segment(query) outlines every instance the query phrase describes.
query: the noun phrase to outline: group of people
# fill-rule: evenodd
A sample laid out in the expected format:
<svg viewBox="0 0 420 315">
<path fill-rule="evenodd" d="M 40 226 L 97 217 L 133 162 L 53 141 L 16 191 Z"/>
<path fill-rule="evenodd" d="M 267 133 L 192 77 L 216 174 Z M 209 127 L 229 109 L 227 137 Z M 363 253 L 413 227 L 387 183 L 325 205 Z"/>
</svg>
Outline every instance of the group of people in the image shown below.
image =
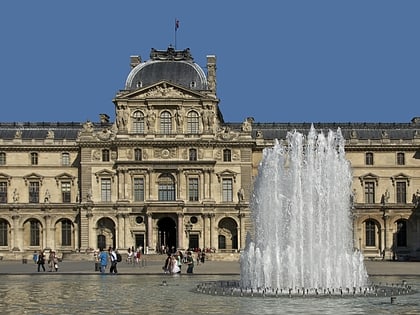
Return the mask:
<svg viewBox="0 0 420 315">
<path fill-rule="evenodd" d="M 33 261 L 37 264 L 37 271 L 40 272 L 42 268 L 43 272 L 47 271 L 46 270 L 45 265 L 45 261 L 46 259 L 44 251 L 40 251 L 38 254 L 34 253 Z M 49 254 L 47 263 L 48 263 L 49 272 L 55 271 L 56 272 L 58 271 L 59 267 L 58 263 L 59 261 L 55 251 L 50 251 Z"/>
<path fill-rule="evenodd" d="M 117 256 L 117 252 L 111 247 L 109 247 L 107 252 L 102 248 L 101 248 L 99 253 L 96 258 L 100 268 L 99 270 L 101 273 L 105 273 L 105 272 L 109 262 L 110 266 L 109 273 L 114 274 L 118 274 L 117 267 L 118 260 Z"/>
<path fill-rule="evenodd" d="M 141 259 L 142 251 L 142 247 L 138 247 L 136 251 L 134 248 L 134 246 L 130 247 L 132 248 L 128 248 L 127 253 L 127 257 L 126 262 L 130 264 L 132 263 L 136 263 L 139 264 Z"/>
<path fill-rule="evenodd" d="M 192 256 L 192 252 L 188 251 L 185 257 L 182 252 L 178 250 L 174 253 L 170 253 L 170 252 L 167 253 L 167 257 L 165 260 L 164 266 L 161 268 L 163 269 L 165 274 L 179 274 L 181 273 L 182 265 L 186 264 L 187 268 L 186 273 L 191 274 L 193 273 L 194 265 L 194 260 Z"/>
</svg>

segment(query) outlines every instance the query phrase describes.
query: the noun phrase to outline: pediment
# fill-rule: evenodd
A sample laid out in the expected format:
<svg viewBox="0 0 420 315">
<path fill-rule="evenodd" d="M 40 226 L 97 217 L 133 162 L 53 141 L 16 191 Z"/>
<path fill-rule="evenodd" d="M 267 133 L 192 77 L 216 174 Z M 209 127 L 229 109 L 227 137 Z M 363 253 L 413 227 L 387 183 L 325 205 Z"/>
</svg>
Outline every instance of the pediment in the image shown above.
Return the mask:
<svg viewBox="0 0 420 315">
<path fill-rule="evenodd" d="M 362 187 L 363 185 L 364 187 L 364 182 L 367 181 L 374 181 L 376 184 L 377 187 L 379 179 L 378 175 L 376 175 L 372 173 L 368 173 L 359 177 L 359 179 Z"/>
<path fill-rule="evenodd" d="M 172 98 L 183 99 L 193 99 L 202 98 L 206 97 L 202 94 L 185 88 L 167 81 L 162 81 L 144 88 L 140 88 L 134 91 L 124 95 L 123 97 L 118 97 L 121 98 L 133 100 L 140 99 Z"/>
<path fill-rule="evenodd" d="M 57 185 L 59 185 L 59 182 L 62 181 L 68 180 L 71 181 L 72 185 L 74 185 L 74 182 L 75 176 L 72 175 L 68 173 L 62 173 L 58 175 L 55 178 Z"/>
<path fill-rule="evenodd" d="M 35 173 L 31 173 L 23 177 L 24 180 L 26 185 L 27 185 L 27 182 L 33 180 L 35 181 L 39 181 L 41 184 L 42 186 L 42 182 L 44 177 L 42 175 Z"/>
<path fill-rule="evenodd" d="M 392 184 L 395 185 L 395 182 L 399 180 L 399 181 L 403 181 L 407 182 L 408 186 L 410 183 L 410 179 L 412 178 L 408 175 L 403 173 L 400 173 L 396 175 L 391 177 Z"/>
<path fill-rule="evenodd" d="M 4 180 L 3 181 L 7 180 L 7 181 L 10 185 L 10 182 L 12 177 L 11 176 L 4 173 L 0 173 L 0 180 Z"/>
<path fill-rule="evenodd" d="M 104 177 L 111 177 L 113 182 L 114 180 L 115 172 L 111 171 L 107 169 L 103 169 L 95 173 L 95 176 L 97 180 L 97 182 L 99 182 L 99 178 Z"/>
<path fill-rule="evenodd" d="M 223 171 L 216 173 L 217 178 L 220 183 L 221 178 L 225 177 L 229 177 L 234 179 L 234 182 L 236 182 L 236 177 L 238 173 L 235 172 L 227 169 L 223 170 Z"/>
</svg>

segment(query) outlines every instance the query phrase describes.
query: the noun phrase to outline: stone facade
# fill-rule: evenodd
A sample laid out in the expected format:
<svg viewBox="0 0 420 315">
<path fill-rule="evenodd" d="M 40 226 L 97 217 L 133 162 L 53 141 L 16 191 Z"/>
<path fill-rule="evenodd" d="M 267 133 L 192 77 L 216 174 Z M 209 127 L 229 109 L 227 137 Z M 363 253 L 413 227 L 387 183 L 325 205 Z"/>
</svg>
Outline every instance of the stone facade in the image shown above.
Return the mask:
<svg viewBox="0 0 420 315">
<path fill-rule="evenodd" d="M 14 257 L 42 249 L 54 249 L 62 253 L 89 252 L 100 247 L 112 246 L 121 249 L 143 247 L 144 252 L 153 253 L 164 248 L 203 248 L 220 253 L 231 253 L 244 249 L 247 232 L 252 232 L 249 204 L 253 180 L 258 171 L 263 149 L 273 145 L 275 139 L 285 139 L 287 132 L 295 130 L 307 134 L 311 124 L 277 123 L 256 123 L 252 117 L 245 117 L 242 123 L 226 123 L 218 106 L 215 56 L 207 56 L 207 74 L 194 62 L 189 50 L 179 51 L 170 48 L 166 51 L 152 50 L 150 60 L 143 62 L 139 56 L 131 56 L 131 70 L 124 89 L 119 91 L 114 98 L 116 121 L 111 123 L 107 114 L 100 114 L 100 122 L 70 123 L 0 123 L 0 256 Z M 340 128 L 346 140 L 346 153 L 353 171 L 353 197 L 354 247 L 364 252 L 366 257 L 392 259 L 420 258 L 420 118 L 415 118 L 409 123 L 380 124 L 364 123 L 313 124 L 318 131 Z"/>
</svg>

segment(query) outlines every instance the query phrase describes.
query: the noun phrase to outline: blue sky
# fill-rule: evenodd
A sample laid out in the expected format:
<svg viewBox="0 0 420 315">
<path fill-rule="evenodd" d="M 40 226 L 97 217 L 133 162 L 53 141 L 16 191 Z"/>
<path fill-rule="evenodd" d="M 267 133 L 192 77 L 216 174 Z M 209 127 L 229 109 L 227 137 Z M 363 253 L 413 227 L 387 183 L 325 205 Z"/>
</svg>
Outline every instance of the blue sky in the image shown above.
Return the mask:
<svg viewBox="0 0 420 315">
<path fill-rule="evenodd" d="M 207 54 L 217 55 L 217 86 L 221 109 L 226 122 L 240 122 L 250 115 L 258 122 L 409 122 L 414 116 L 420 116 L 420 14 L 420 1 L 354 0 L 220 1 L 144 1 L 78 0 L 68 1 L 46 0 L 12 0 L 0 2 L 0 24 L 1 46 L 0 54 L 1 122 L 40 122 L 99 121 L 99 113 L 106 113 L 113 118 L 115 113 L 112 99 L 118 90 L 123 89 L 129 70 L 129 55 L 141 55 L 143 60 L 148 59 L 151 48 L 166 49 L 170 44 L 174 45 L 174 20 L 179 18 L 180 24 L 177 34 L 177 49 L 190 48 L 195 61 L 204 68 Z"/>
</svg>

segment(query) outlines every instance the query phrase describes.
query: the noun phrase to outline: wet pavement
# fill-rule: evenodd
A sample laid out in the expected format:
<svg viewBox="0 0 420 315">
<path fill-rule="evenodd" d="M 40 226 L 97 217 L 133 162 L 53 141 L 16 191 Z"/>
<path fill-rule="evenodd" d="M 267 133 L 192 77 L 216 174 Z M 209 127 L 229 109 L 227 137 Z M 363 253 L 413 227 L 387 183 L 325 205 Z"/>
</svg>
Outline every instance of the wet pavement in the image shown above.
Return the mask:
<svg viewBox="0 0 420 315">
<path fill-rule="evenodd" d="M 376 276 L 398 275 L 399 276 L 420 276 L 420 262 L 377 261 L 364 261 L 369 275 Z M 125 261 L 118 263 L 118 273 L 123 274 L 163 274 L 162 266 L 164 265 L 165 256 L 162 255 L 161 261 L 155 258 L 149 259 L 145 255 L 139 264 L 130 264 Z M 240 275 L 240 264 L 236 261 L 207 261 L 194 266 L 194 273 L 208 275 L 208 274 L 221 275 Z M 49 272 L 45 264 L 46 272 L 37 272 L 37 266 L 32 260 L 28 260 L 25 264 L 23 261 L 0 261 L 0 274 L 55 274 L 56 272 Z M 96 270 L 95 261 L 65 261 L 59 262 L 59 269 L 57 273 L 64 274 L 93 274 L 100 272 Z M 186 272 L 186 266 L 183 266 L 182 273 Z M 109 264 L 107 270 L 109 273 Z"/>
</svg>

